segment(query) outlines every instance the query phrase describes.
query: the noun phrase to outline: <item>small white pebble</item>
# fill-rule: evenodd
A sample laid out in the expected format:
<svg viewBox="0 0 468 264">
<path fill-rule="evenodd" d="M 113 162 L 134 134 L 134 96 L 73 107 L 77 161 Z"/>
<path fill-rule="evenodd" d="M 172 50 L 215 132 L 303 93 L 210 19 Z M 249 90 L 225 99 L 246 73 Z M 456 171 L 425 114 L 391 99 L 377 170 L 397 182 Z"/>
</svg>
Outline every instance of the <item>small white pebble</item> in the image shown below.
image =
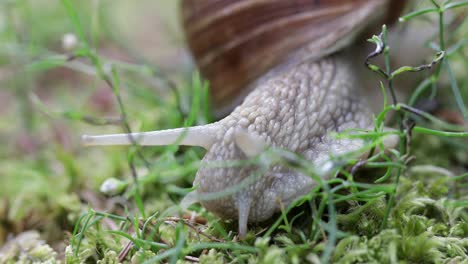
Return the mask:
<svg viewBox="0 0 468 264">
<path fill-rule="evenodd" d="M 119 194 L 126 188 L 127 184 L 127 183 L 122 181 L 115 178 L 110 178 L 106 180 L 105 180 L 100 187 L 100 192 L 110 196 L 114 196 Z"/>
<path fill-rule="evenodd" d="M 64 50 L 69 51 L 73 50 L 77 45 L 78 41 L 78 40 L 75 34 L 71 33 L 67 33 L 63 35 L 62 40 L 62 46 Z"/>
</svg>

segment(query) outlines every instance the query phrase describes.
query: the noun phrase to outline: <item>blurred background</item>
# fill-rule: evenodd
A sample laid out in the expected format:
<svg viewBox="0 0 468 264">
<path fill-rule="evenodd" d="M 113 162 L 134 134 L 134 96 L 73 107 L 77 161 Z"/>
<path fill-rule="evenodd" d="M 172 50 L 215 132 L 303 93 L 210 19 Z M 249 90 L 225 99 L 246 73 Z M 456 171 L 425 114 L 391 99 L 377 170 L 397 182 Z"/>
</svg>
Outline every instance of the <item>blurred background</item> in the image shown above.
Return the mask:
<svg viewBox="0 0 468 264">
<path fill-rule="evenodd" d="M 0 155 L 0 247 L 8 236 L 30 229 L 40 230 L 44 238 L 58 245 L 62 252 L 77 217 L 87 204 L 100 203 L 102 196 L 97 195 L 100 184 L 109 177 L 125 178 L 130 175 L 127 159 L 127 152 L 122 149 L 98 149 L 81 147 L 80 136 L 85 133 L 122 132 L 121 113 L 112 89 L 106 82 L 96 76 L 98 70 L 86 59 L 66 60 L 83 45 L 76 34 L 74 25 L 62 2 L 52 0 L 16 1 L 0 0 Z M 192 68 L 189 56 L 185 48 L 179 21 L 178 1 L 157 0 L 127 1 L 73 1 L 73 6 L 92 49 L 98 56 L 104 68 L 114 66 L 121 78 L 120 94 L 132 129 L 145 130 L 180 126 L 184 119 L 184 111 L 189 111 L 191 102 Z M 147 150 L 150 156 L 163 150 Z M 197 160 L 199 152 L 190 152 L 193 158 Z M 191 185 L 191 178 L 185 180 L 187 187 Z M 93 204 L 101 209 L 107 205 Z M 180 107 L 185 107 L 181 114 Z"/>
</svg>

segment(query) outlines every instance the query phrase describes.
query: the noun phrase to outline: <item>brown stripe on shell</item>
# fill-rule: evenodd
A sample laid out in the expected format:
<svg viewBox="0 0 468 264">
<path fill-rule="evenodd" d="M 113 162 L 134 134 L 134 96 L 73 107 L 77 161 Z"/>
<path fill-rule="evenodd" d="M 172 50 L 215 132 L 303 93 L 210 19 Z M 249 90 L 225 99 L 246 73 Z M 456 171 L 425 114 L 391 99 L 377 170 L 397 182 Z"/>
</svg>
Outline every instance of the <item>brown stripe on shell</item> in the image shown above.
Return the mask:
<svg viewBox="0 0 468 264">
<path fill-rule="evenodd" d="M 257 28 L 267 26 L 271 23 L 275 23 L 279 20 L 287 20 L 299 15 L 312 12 L 329 16 L 333 15 L 332 9 L 341 9 L 344 13 L 352 10 L 349 8 L 358 8 L 357 3 L 366 2 L 362 0 L 356 1 L 329 1 L 328 5 L 314 3 L 312 0 L 289 1 L 255 0 L 233 1 L 229 4 L 224 1 L 212 1 L 216 8 L 220 3 L 226 5 L 216 11 L 210 4 L 210 8 L 200 9 L 203 11 L 202 15 L 196 14 L 191 15 L 186 13 L 185 25 L 189 41 L 193 40 L 193 45 L 191 45 L 195 54 L 204 54 L 212 51 L 213 47 L 223 46 L 245 35 L 250 35 L 253 30 L 258 32 Z M 337 16 L 343 13 L 334 13 Z M 202 4 L 197 2 L 197 6 Z"/>
</svg>

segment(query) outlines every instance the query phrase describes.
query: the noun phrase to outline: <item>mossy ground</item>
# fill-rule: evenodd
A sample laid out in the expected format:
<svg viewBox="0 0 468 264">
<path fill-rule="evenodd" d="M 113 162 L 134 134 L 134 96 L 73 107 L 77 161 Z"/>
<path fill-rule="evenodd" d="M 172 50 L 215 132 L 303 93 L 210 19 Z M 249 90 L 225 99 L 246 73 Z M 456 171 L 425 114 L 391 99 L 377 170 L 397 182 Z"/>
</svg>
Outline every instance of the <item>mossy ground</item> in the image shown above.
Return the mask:
<svg viewBox="0 0 468 264">
<path fill-rule="evenodd" d="M 122 132 L 122 116 L 133 131 L 144 131 L 207 123 L 213 120 L 207 105 L 207 87 L 190 66 L 175 15 L 176 1 L 71 1 L 0 1 L 0 136 L 3 146 L 0 151 L 0 263 L 119 263 L 190 262 L 216 263 L 468 263 L 468 146 L 466 124 L 459 101 L 468 103 L 468 77 L 467 22 L 462 15 L 456 26 L 445 30 L 447 57 L 454 74 L 459 94 L 453 92 L 453 81 L 444 69 L 437 79 L 437 105 L 431 113 L 452 126 L 445 126 L 414 116 L 417 126 L 443 131 L 453 128 L 464 135 L 454 137 L 448 134 L 432 135 L 413 133 L 409 156 L 389 155 L 389 162 L 372 161 L 361 173 L 365 181 L 355 181 L 344 170 L 340 177 L 331 180 L 298 202 L 298 207 L 277 216 L 269 222 L 253 226 L 245 241 L 237 240 L 235 223 L 224 222 L 197 206 L 191 207 L 192 213 L 181 213 L 178 204 L 189 190 L 204 150 L 177 146 L 142 148 L 135 147 L 83 148 L 79 141 L 80 134 Z M 102 183 L 113 178 L 117 194 L 107 197 L 99 191 Z M 76 46 L 68 49 L 62 45 L 62 36 L 72 32 L 77 38 Z M 307 165 L 289 161 L 293 165 L 306 172 Z M 388 179 L 378 183 L 374 181 L 389 171 Z M 421 94 L 421 99 L 432 98 L 429 92 Z M 433 69 L 426 71 L 425 76 L 435 76 Z M 462 1 L 448 1 L 444 4 L 466 3 Z M 396 183 L 399 166 L 402 174 Z M 466 5 L 455 8 L 466 11 Z M 413 78 L 410 73 L 400 78 Z M 343 169 L 352 167 L 352 160 Z M 432 43 L 439 43 L 436 36 Z"/>
</svg>

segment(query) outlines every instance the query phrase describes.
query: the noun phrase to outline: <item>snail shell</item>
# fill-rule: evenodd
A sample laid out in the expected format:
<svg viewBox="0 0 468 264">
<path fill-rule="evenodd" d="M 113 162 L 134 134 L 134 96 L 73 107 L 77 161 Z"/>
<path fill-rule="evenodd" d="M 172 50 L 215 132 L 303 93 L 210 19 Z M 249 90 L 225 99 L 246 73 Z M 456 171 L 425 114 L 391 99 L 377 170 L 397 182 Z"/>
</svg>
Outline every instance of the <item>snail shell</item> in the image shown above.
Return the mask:
<svg viewBox="0 0 468 264">
<path fill-rule="evenodd" d="M 296 64 L 308 59 L 321 57 L 332 53 L 348 44 L 360 33 L 377 19 L 381 22 L 392 20 L 398 15 L 404 4 L 404 0 L 390 1 L 386 0 L 238 0 L 183 0 L 182 13 L 187 41 L 201 74 L 210 81 L 211 87 L 210 91 L 215 109 L 223 114 L 227 113 L 244 98 L 254 85 L 252 83 L 277 65 L 284 65 L 286 61 Z"/>
</svg>

